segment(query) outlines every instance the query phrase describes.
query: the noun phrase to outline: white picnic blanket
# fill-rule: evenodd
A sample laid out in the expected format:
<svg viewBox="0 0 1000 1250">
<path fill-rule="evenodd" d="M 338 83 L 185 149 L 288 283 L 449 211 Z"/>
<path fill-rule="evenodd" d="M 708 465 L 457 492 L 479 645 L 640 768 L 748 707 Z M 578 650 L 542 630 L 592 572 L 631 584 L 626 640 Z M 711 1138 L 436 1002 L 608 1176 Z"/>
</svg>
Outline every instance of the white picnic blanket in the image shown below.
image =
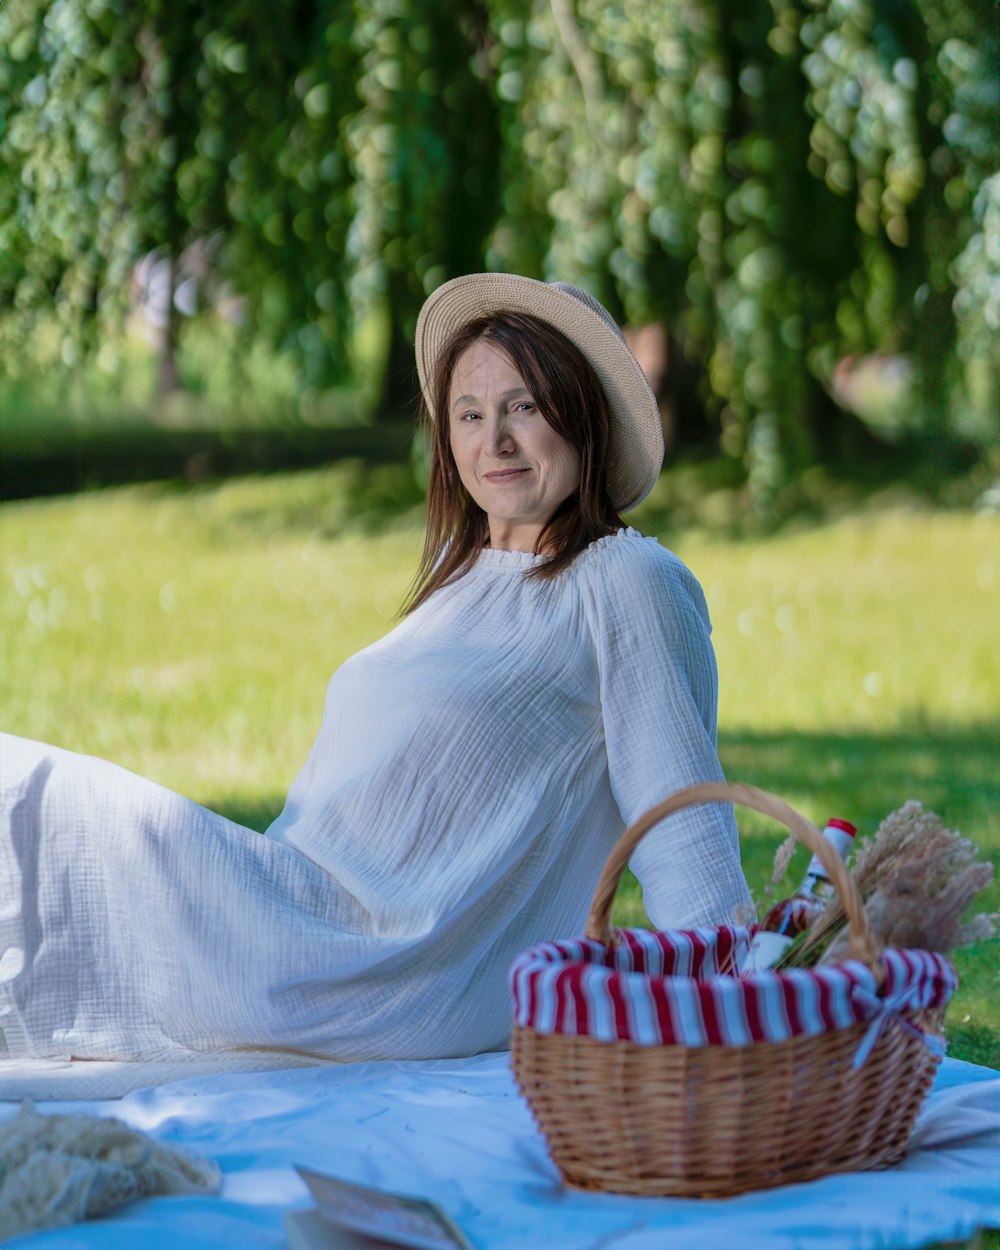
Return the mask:
<svg viewBox="0 0 1000 1250">
<path fill-rule="evenodd" d="M 564 1188 L 510 1075 L 506 1053 L 461 1060 L 362 1063 L 280 1071 L 205 1075 L 135 1092 L 116 1102 L 47 1103 L 44 1111 L 72 1110 L 117 1116 L 164 1142 L 184 1146 L 217 1160 L 225 1180 L 220 1196 L 146 1199 L 105 1220 L 6 1242 L 5 1250 L 31 1245 L 32 1250 L 218 1250 L 284 1246 L 284 1212 L 311 1201 L 294 1165 L 436 1201 L 455 1219 L 478 1250 L 732 1250 L 893 1250 L 966 1237 L 978 1226 L 1000 1226 L 1000 1072 L 945 1059 L 904 1161 L 888 1171 L 853 1173 L 720 1201 L 636 1198 L 578 1193 Z M 0 1105 L 0 1118 L 16 1114 L 16 1104 Z"/>
</svg>

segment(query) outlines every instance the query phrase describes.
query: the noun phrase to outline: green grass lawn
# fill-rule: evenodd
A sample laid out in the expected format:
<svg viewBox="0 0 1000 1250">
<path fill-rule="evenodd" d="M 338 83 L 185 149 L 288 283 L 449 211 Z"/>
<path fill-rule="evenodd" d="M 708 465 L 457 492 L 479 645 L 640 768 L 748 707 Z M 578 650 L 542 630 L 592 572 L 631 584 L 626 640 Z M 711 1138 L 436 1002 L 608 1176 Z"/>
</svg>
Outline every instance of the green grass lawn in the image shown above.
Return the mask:
<svg viewBox="0 0 1000 1250">
<path fill-rule="evenodd" d="M 318 729 L 327 678 L 340 661 L 388 629 L 412 574 L 420 545 L 420 516 L 392 509 L 393 468 L 366 472 L 349 463 L 332 469 L 196 488 L 142 487 L 5 506 L 0 512 L 0 638 L 4 729 L 114 760 L 259 829 L 273 818 Z M 734 540 L 703 532 L 664 535 L 704 584 L 713 617 L 720 672 L 720 749 L 728 776 L 774 790 L 817 823 L 839 814 L 871 832 L 882 817 L 909 798 L 919 799 L 976 842 L 996 864 L 1000 856 L 1000 517 L 895 508 L 861 512 L 766 538 Z M 948 1013 L 951 1054 L 1000 1067 L 1000 1000 L 995 943 L 958 954 L 961 988 Z M 747 877 L 759 898 L 783 831 L 750 813 L 741 816 Z M 643 919 L 634 881 L 625 883 L 615 914 L 623 922 Z M 1000 886 L 995 883 L 980 909 L 1000 910 Z"/>
</svg>

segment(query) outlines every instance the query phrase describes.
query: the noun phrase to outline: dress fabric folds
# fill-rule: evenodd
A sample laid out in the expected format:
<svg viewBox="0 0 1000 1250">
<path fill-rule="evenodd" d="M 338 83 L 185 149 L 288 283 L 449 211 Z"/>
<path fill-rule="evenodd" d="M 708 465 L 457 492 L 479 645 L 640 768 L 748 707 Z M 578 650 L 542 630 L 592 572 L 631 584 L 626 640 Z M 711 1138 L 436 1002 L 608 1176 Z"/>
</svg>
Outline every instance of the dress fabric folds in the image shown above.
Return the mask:
<svg viewBox="0 0 1000 1250">
<path fill-rule="evenodd" d="M 0 737 L 0 1054 L 155 1060 L 198 1052 L 291 1050 L 345 1060 L 444 1058 L 502 1048 L 511 1028 L 506 969 L 527 946 L 580 933 L 600 868 L 624 826 L 677 787 L 721 777 L 715 745 L 716 675 L 703 594 L 688 569 L 655 541 L 625 528 L 593 544 L 551 582 L 524 577 L 539 556 L 488 549 L 463 578 L 439 591 L 381 640 L 347 661 L 331 678 L 319 735 L 274 825 L 262 836 L 110 763 L 11 736 Z M 651 919 L 661 927 L 723 922 L 750 911 L 731 808 L 708 806 L 682 812 L 645 839 L 633 862 Z"/>
</svg>

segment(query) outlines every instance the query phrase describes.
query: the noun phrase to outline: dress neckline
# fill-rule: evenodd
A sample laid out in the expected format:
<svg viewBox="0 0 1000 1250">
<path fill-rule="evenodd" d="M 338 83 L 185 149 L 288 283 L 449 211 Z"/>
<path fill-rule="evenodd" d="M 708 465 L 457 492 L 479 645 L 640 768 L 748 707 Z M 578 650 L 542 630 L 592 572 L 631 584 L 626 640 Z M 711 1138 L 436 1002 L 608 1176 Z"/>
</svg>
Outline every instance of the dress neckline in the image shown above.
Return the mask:
<svg viewBox="0 0 1000 1250">
<path fill-rule="evenodd" d="M 487 569 L 507 569 L 513 571 L 523 571 L 544 563 L 547 558 L 543 555 L 520 551 L 510 551 L 487 547 L 480 551 L 475 567 Z M 586 556 L 599 549 L 627 538 L 642 538 L 641 534 L 631 526 L 625 526 L 610 534 L 595 540 L 579 556 Z"/>
</svg>

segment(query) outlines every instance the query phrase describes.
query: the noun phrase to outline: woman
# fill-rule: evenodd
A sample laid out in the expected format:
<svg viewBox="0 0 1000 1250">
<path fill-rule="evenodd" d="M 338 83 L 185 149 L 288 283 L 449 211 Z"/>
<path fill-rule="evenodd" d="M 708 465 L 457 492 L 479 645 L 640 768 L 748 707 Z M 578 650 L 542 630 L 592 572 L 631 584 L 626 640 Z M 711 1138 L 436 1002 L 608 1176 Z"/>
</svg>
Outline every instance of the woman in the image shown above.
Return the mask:
<svg viewBox="0 0 1000 1250">
<path fill-rule="evenodd" d="M 417 359 L 433 446 L 425 552 L 406 616 L 391 633 L 344 664 L 331 679 L 320 734 L 279 818 L 263 837 L 109 764 L 15 739 L 3 742 L 0 844 L 0 1020 L 9 1053 L 147 1059 L 218 1050 L 292 1049 L 344 1059 L 450 1057 L 505 1046 L 510 1015 L 505 972 L 513 955 L 535 942 L 579 933 L 599 870 L 624 825 L 676 787 L 721 776 L 715 746 L 715 672 L 703 595 L 689 572 L 668 551 L 623 526 L 618 514 L 646 496 L 663 460 L 659 414 L 641 371 L 604 308 L 578 288 L 495 274 L 458 278 L 430 296 L 417 323 Z M 731 811 L 705 807 L 684 814 L 646 840 L 634 863 L 652 920 L 661 925 L 718 922 L 749 906 Z"/>
</svg>

